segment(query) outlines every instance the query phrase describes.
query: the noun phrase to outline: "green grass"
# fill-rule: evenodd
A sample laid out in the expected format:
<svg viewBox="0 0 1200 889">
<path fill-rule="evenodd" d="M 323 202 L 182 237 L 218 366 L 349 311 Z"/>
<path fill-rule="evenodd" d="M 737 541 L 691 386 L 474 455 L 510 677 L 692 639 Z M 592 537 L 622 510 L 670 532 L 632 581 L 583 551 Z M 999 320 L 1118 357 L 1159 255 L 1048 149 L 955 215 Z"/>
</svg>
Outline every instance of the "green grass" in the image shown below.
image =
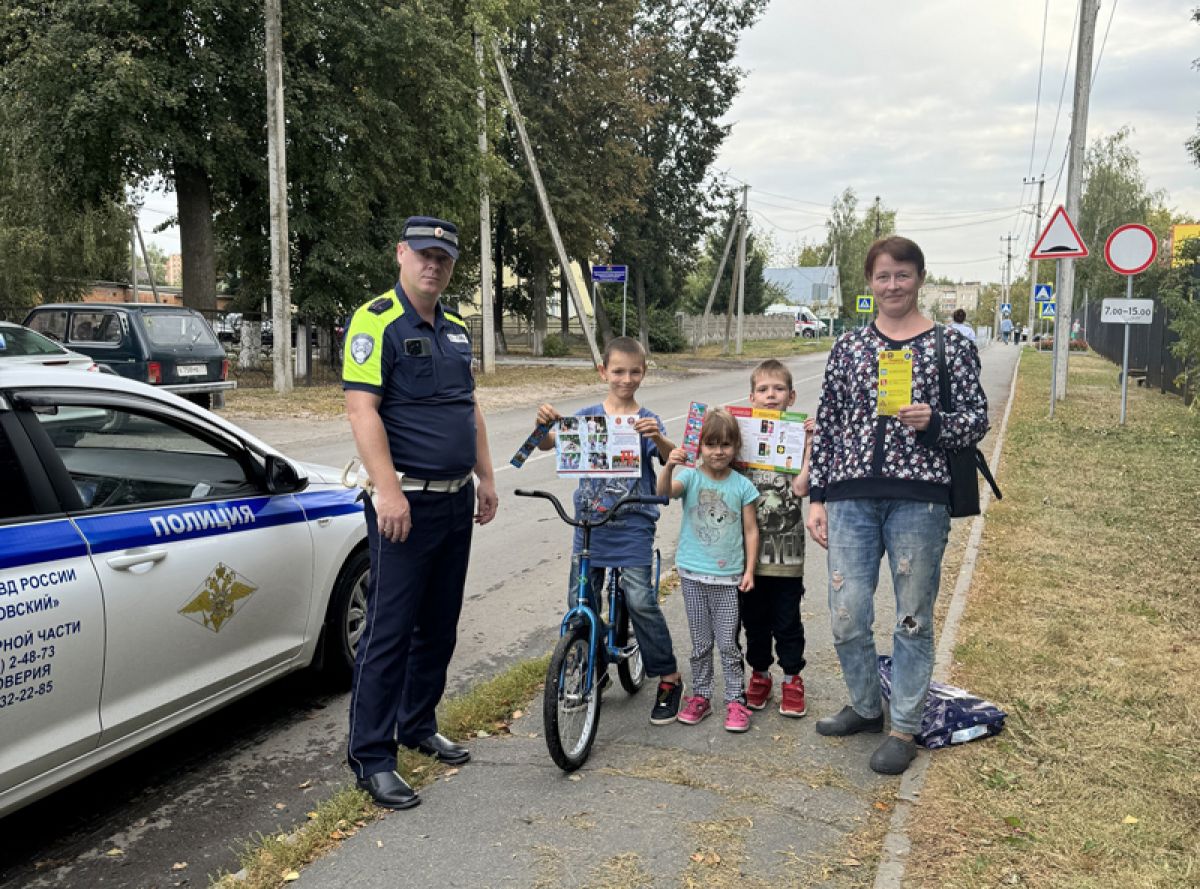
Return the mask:
<svg viewBox="0 0 1200 889">
<path fill-rule="evenodd" d="M 966 614 L 959 631 L 952 682 L 989 698 L 1009 711 L 1008 728 L 995 739 L 938 753 L 912 822 L 913 841 L 906 886 L 1161 887 L 1200 886 L 1200 721 L 1198 715 L 1200 639 L 1200 420 L 1176 398 L 1136 387 L 1130 391 L 1128 424 L 1120 427 L 1117 367 L 1094 355 L 1072 355 L 1067 398 L 1048 419 L 1049 356 L 1024 352 L 1018 389 L 998 478 L 1006 497 L 991 506 Z"/>
</svg>

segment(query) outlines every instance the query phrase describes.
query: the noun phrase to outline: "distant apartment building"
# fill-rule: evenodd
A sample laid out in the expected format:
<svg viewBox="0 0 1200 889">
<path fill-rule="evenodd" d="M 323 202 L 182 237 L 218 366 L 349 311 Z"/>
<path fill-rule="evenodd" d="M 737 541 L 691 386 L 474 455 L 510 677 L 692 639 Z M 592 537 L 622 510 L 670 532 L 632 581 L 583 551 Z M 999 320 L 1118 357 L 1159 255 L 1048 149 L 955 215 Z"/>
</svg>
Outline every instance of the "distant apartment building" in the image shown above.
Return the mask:
<svg viewBox="0 0 1200 889">
<path fill-rule="evenodd" d="M 166 261 L 166 273 L 165 271 L 166 282 L 169 287 L 182 288 L 182 255 L 177 253 L 169 255 Z"/>
<path fill-rule="evenodd" d="M 949 319 L 956 309 L 963 308 L 969 315 L 977 309 L 983 285 L 980 281 L 955 284 L 926 284 L 920 289 L 918 298 L 920 307 L 932 317 L 943 320 Z"/>
</svg>

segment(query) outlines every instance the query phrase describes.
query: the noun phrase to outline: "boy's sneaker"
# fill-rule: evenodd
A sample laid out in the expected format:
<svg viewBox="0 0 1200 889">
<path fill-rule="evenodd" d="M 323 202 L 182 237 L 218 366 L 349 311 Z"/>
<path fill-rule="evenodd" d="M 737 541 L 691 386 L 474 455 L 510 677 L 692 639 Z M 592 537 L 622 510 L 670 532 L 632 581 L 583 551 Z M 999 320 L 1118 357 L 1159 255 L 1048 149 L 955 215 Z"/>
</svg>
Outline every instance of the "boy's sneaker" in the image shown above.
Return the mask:
<svg viewBox="0 0 1200 889">
<path fill-rule="evenodd" d="M 697 724 L 711 713 L 711 705 L 709 699 L 698 696 L 685 698 L 683 710 L 679 713 L 677 718 L 679 722 L 691 725 Z"/>
<path fill-rule="evenodd" d="M 680 708 L 680 703 L 682 695 L 682 682 L 659 682 L 655 703 L 651 712 L 650 723 L 657 725 L 665 725 L 675 721 Z"/>
<path fill-rule="evenodd" d="M 751 712 L 741 701 L 731 701 L 726 706 L 726 716 L 724 726 L 725 730 L 732 732 L 747 732 L 750 727 Z"/>
<path fill-rule="evenodd" d="M 803 680 L 797 673 L 793 680 L 789 681 L 785 680 L 781 685 L 781 700 L 778 712 L 784 716 L 796 718 L 804 716 L 806 712 L 805 690 Z"/>
<path fill-rule="evenodd" d="M 746 706 L 753 710 L 763 710 L 770 697 L 773 686 L 773 681 L 769 673 L 752 671 L 745 693 Z"/>
</svg>

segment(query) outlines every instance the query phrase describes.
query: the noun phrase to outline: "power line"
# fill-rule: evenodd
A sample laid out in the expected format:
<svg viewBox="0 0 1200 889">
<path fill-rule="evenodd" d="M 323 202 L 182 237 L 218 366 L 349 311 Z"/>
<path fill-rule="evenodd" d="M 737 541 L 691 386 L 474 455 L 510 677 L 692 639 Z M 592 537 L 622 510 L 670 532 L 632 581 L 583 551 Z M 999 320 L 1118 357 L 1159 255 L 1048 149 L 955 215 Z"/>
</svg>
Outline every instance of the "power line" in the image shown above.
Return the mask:
<svg viewBox="0 0 1200 889">
<path fill-rule="evenodd" d="M 1016 214 L 1012 213 L 1008 213 L 1001 216 L 971 222 L 967 222 L 951 225 L 920 228 L 905 229 L 906 232 L 913 233 L 937 231 L 989 224 L 993 224 L 1013 218 Z"/>
<path fill-rule="evenodd" d="M 1069 73 L 1072 67 L 1072 54 L 1074 47 L 1075 32 L 1078 24 L 1079 5 L 1075 3 L 1075 13 L 1067 49 L 1067 57 L 1064 68 L 1064 73 L 1055 117 L 1055 121 L 1041 173 L 1045 175 L 1053 148 L 1065 96 L 1065 88 Z"/>
</svg>

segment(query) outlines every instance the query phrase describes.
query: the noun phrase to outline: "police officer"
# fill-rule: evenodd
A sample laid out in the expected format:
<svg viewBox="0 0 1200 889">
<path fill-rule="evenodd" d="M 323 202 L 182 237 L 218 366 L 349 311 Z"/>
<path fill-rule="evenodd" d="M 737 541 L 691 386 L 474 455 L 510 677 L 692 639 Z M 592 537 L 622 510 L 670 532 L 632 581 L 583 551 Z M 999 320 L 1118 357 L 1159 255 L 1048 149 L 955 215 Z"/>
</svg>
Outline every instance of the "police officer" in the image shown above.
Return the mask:
<svg viewBox="0 0 1200 889">
<path fill-rule="evenodd" d="M 351 696 L 348 759 L 361 787 L 381 806 L 400 810 L 419 804 L 419 797 L 395 771 L 397 742 L 453 765 L 467 762 L 470 752 L 437 732 L 435 709 L 444 691 L 448 665 L 454 649 L 468 563 L 472 524 L 492 521 L 498 505 L 484 419 L 475 401 L 471 346 L 464 321 L 439 303 L 458 256 L 458 229 L 450 222 L 426 216 L 407 219 L 397 249 L 399 284 L 357 309 L 347 330 L 343 377 L 347 409 L 357 449 L 374 489 L 365 504 L 371 564 L 366 623 L 358 649 Z"/>
</svg>

